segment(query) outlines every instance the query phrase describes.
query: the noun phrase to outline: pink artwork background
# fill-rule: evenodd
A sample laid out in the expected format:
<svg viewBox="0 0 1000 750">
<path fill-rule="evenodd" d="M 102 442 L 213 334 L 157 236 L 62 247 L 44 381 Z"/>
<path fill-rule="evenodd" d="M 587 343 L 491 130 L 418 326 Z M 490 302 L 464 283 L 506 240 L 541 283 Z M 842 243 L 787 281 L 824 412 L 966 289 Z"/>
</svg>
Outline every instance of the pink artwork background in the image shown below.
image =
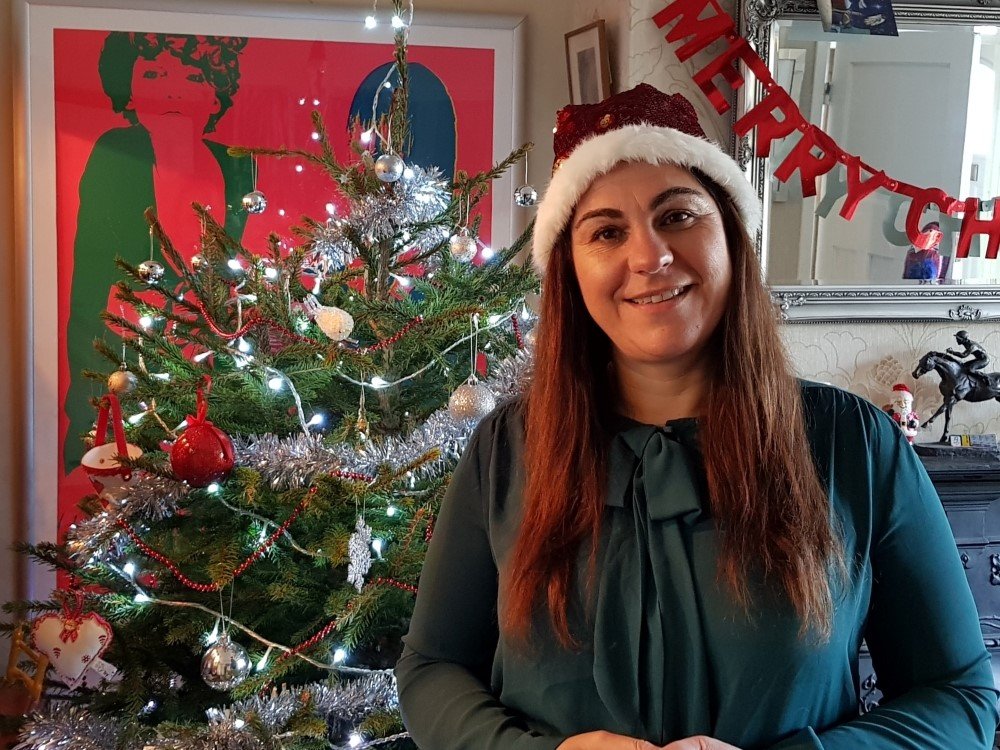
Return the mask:
<svg viewBox="0 0 1000 750">
<path fill-rule="evenodd" d="M 340 161 L 353 161 L 346 127 L 356 90 L 370 72 L 393 59 L 391 44 L 251 38 L 240 55 L 240 87 L 233 104 L 207 138 L 224 144 L 309 149 L 315 146 L 310 112 L 321 112 Z M 102 88 L 97 64 L 108 30 L 58 30 L 54 30 L 59 336 L 59 466 L 63 467 L 63 447 L 69 422 L 62 408 L 70 381 L 66 341 L 74 263 L 85 262 L 112 262 L 113 252 L 97 260 L 74 258 L 80 180 L 95 142 L 105 131 L 129 125 L 122 115 L 114 112 Z M 494 51 L 487 49 L 410 46 L 409 62 L 423 64 L 437 75 L 449 92 L 456 114 L 457 169 L 473 173 L 489 168 L 493 161 Z M 330 179 L 297 159 L 260 159 L 257 186 L 267 195 L 269 206 L 263 214 L 249 217 L 242 243 L 251 250 L 263 250 L 266 236 L 274 231 L 292 244 L 291 228 L 303 214 L 320 220 L 326 216 L 328 202 L 342 209 L 343 203 Z M 63 475 L 60 467 L 58 510 L 59 534 L 77 517 L 76 503 L 92 489 L 79 467 Z M 489 201 L 481 203 L 483 241 L 489 242 L 491 231 Z M 175 210 L 187 210 L 186 204 L 199 199 L 196 176 L 190 198 Z M 193 248 L 179 248 L 187 258 L 197 251 Z M 108 290 L 94 290 L 94 294 L 107 295 Z"/>
</svg>

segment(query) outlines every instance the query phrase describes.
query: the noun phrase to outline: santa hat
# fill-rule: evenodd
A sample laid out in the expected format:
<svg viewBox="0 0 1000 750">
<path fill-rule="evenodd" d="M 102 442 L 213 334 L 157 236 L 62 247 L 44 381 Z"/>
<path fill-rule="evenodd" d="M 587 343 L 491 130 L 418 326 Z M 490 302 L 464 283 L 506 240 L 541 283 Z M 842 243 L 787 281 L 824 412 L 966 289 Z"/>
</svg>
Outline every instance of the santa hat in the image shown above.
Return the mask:
<svg viewBox="0 0 1000 750">
<path fill-rule="evenodd" d="M 725 190 L 733 200 L 748 234 L 753 237 L 761 224 L 760 199 L 737 163 L 706 137 L 692 105 L 680 94 L 666 95 L 646 83 L 596 104 L 567 106 L 558 112 L 554 140 L 555 159 L 552 177 L 537 213 L 532 250 L 533 264 L 539 275 L 544 275 L 553 246 L 570 219 L 577 203 L 593 181 L 622 162 L 634 161 L 655 164 L 671 164 L 690 169 L 698 169 Z"/>
<path fill-rule="evenodd" d="M 896 383 L 898 384 L 893 385 L 892 389 L 895 393 L 900 391 L 908 393 L 912 396 L 912 393 L 910 389 L 907 385 L 900 383 Z"/>
</svg>

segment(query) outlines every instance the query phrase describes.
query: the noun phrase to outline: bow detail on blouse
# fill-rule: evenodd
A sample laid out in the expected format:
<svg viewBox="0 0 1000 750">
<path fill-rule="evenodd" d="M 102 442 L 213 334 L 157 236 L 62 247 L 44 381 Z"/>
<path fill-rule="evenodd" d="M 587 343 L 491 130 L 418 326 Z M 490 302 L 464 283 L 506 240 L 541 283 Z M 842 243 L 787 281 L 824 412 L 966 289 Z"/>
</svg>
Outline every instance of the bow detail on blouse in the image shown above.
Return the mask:
<svg viewBox="0 0 1000 750">
<path fill-rule="evenodd" d="M 633 423 L 612 440 L 606 506 L 617 511 L 606 515 L 606 559 L 599 585 L 595 610 L 594 677 L 600 697 L 617 721 L 634 735 L 662 744 L 669 739 L 710 733 L 710 720 L 704 696 L 709 694 L 707 662 L 692 554 L 693 529 L 704 517 L 701 471 L 694 420 L 683 420 L 663 428 Z"/>
<path fill-rule="evenodd" d="M 683 427 L 660 428 L 650 425 L 639 425 L 619 434 L 614 441 L 628 450 L 618 450 L 625 455 L 612 457 L 612 486 L 606 498 L 606 505 L 624 507 L 628 482 L 632 479 L 633 501 L 637 492 L 642 492 L 648 516 L 651 520 L 661 521 L 679 518 L 689 523 L 695 522 L 702 511 L 700 493 L 694 484 L 697 468 L 697 457 L 692 448 L 682 442 L 684 438 L 693 442 L 693 428 L 685 422 Z"/>
</svg>

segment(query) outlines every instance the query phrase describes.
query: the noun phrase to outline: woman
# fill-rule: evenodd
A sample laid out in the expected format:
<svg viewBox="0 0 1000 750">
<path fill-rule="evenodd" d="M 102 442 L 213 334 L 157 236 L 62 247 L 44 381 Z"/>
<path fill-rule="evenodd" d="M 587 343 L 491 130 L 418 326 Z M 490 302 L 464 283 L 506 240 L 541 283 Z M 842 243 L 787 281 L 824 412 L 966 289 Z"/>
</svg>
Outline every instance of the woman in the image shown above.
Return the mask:
<svg viewBox="0 0 1000 750">
<path fill-rule="evenodd" d="M 704 139 L 690 103 L 643 85 L 599 104 L 570 107 L 560 113 L 555 141 L 558 165 L 538 214 L 532 260 L 546 279 L 534 375 L 525 397 L 500 408 L 481 424 L 460 463 L 440 512 L 397 676 L 404 719 L 418 745 L 429 750 L 632 750 L 664 747 L 670 750 L 988 749 L 997 726 L 996 694 L 974 604 L 940 502 L 911 448 L 889 418 L 864 400 L 836 388 L 795 381 L 779 341 L 775 316 L 749 240 L 759 225 L 755 197 L 737 165 Z M 860 718 L 857 711 L 857 663 L 862 637 L 867 641 L 885 698 L 883 706 Z"/>
<path fill-rule="evenodd" d="M 106 371 L 108 364 L 94 349 L 92 340 L 105 332 L 100 312 L 122 313 L 111 287 L 122 278 L 113 261 L 117 255 L 136 265 L 150 256 L 150 238 L 143 212 L 152 205 L 172 242 L 185 259 L 198 252 L 199 219 L 190 207 L 193 201 L 205 205 L 233 238 L 241 239 L 248 215 L 242 208 L 242 196 L 253 188 L 250 160 L 230 157 L 225 145 L 204 138 L 232 105 L 240 83 L 239 55 L 247 42 L 246 38 L 119 32 L 110 32 L 106 39 L 97 65 L 112 108 L 130 124 L 104 132 L 95 144 L 80 182 L 80 204 L 74 248 L 73 279 L 67 337 L 70 383 L 64 407 L 71 423 L 64 444 L 64 464 L 68 471 L 76 466 L 85 448 L 79 437 L 92 427 L 94 410 L 88 399 L 97 394 L 93 383 L 80 374 L 84 370 Z"/>
</svg>

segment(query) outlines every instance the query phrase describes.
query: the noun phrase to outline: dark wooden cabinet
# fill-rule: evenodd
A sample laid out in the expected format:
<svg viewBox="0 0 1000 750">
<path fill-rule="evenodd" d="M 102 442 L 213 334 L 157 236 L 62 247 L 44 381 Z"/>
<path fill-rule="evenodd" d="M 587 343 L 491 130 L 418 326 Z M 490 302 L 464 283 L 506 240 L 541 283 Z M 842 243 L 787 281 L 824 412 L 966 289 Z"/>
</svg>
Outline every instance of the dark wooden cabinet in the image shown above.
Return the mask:
<svg viewBox="0 0 1000 750">
<path fill-rule="evenodd" d="M 952 457 L 920 456 L 939 494 L 951 526 L 979 613 L 984 642 L 993 659 L 994 678 L 1000 686 L 1000 459 L 961 455 Z M 861 661 L 861 711 L 867 710 L 878 702 L 877 679 L 872 673 L 867 653 L 863 651 Z"/>
</svg>

